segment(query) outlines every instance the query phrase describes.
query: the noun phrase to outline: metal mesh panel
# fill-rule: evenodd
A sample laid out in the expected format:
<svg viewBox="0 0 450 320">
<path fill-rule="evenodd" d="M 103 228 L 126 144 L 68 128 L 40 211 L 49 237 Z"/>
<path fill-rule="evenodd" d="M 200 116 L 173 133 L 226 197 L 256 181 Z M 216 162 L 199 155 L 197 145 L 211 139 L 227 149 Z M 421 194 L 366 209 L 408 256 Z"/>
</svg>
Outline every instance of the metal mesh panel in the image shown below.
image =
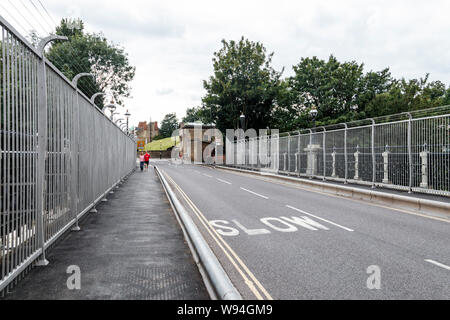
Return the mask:
<svg viewBox="0 0 450 320">
<path fill-rule="evenodd" d="M 11 32 L 0 25 L 1 37 L 0 50 L 1 113 L 1 159 L 0 220 L 0 281 L 6 278 L 18 266 L 38 250 L 36 238 L 36 221 L 37 217 L 36 208 L 37 134 L 37 74 L 39 58 L 33 53 Z"/>
<path fill-rule="evenodd" d="M 85 213 L 118 182 L 135 168 L 136 143 L 90 103 L 86 97 L 76 91 L 70 82 L 49 62 L 44 62 L 38 52 L 29 44 L 0 16 L 0 59 L 1 107 L 0 144 L 1 148 L 0 193 L 0 292 L 44 253 L 47 247 L 74 223 L 75 219 Z"/>
<path fill-rule="evenodd" d="M 242 141 L 235 142 L 236 158 L 246 160 L 239 163 L 241 167 L 254 170 L 274 171 L 285 174 L 319 178 L 383 187 L 450 196 L 450 115 L 446 114 L 431 117 L 414 119 L 411 113 L 410 119 L 380 123 L 370 119 L 353 123 L 351 128 L 346 124 L 329 128 L 317 128 L 311 133 L 298 133 L 282 136 L 259 136 L 259 148 L 255 148 L 256 144 Z M 405 114 L 395 116 L 405 118 Z M 444 107 L 440 112 L 448 110 Z"/>
</svg>

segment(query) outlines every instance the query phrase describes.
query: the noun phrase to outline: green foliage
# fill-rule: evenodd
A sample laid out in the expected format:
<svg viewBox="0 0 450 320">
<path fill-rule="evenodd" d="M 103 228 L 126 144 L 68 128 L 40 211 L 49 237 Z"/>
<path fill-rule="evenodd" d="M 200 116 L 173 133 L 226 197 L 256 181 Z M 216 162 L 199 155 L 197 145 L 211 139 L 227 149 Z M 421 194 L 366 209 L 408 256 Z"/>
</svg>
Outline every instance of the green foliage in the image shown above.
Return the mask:
<svg viewBox="0 0 450 320">
<path fill-rule="evenodd" d="M 182 120 L 183 123 L 191 123 L 199 121 L 202 121 L 202 117 L 201 108 L 199 107 L 196 107 L 192 108 L 188 108 L 186 111 L 186 115 Z"/>
<path fill-rule="evenodd" d="M 404 79 L 394 81 L 394 82 L 387 92 L 377 95 L 373 100 L 368 103 L 366 112 L 369 117 L 376 117 L 404 112 L 421 110 L 445 105 L 449 103 L 448 97 L 450 88 L 447 91 L 444 84 L 440 81 L 428 82 L 428 75 L 424 78 L 411 80 L 407 81 Z"/>
<path fill-rule="evenodd" d="M 160 135 L 161 136 L 165 138 L 171 137 L 173 132 L 178 129 L 178 121 L 177 117 L 175 113 L 170 113 L 165 116 L 161 124 Z"/>
<path fill-rule="evenodd" d="M 216 123 L 217 128 L 223 131 L 229 128 L 237 128 L 239 124 L 239 118 L 241 114 L 246 115 L 246 128 L 264 128 L 270 124 L 271 115 L 278 92 L 280 79 L 282 72 L 275 71 L 271 66 L 273 53 L 268 54 L 266 49 L 260 42 L 252 42 L 242 37 L 239 42 L 223 40 L 221 49 L 214 54 L 213 63 L 214 73 L 208 81 L 203 81 L 206 94 L 202 99 L 203 105 L 199 112 L 199 118 L 208 123 Z"/>
<path fill-rule="evenodd" d="M 69 41 L 63 42 L 58 42 L 52 45 L 47 53 L 47 58 L 54 64 L 59 67 L 66 76 L 71 79 L 77 74 L 81 72 L 93 73 L 95 77 L 95 81 L 88 77 L 80 79 L 80 88 L 88 97 L 97 92 L 106 92 L 111 93 L 118 104 L 124 103 L 122 99 L 130 96 L 130 83 L 133 79 L 135 75 L 135 67 L 131 66 L 128 57 L 123 48 L 109 42 L 102 34 L 88 33 L 84 32 L 84 23 L 80 20 L 61 19 L 61 23 L 56 29 L 56 34 L 69 37 Z"/>
<path fill-rule="evenodd" d="M 222 49 L 215 53 L 213 58 L 214 74 L 208 81 L 204 81 L 205 94 L 202 107 L 188 109 L 184 122 L 215 122 L 221 131 L 230 128 L 236 129 L 239 125 L 239 117 L 243 112 L 246 117 L 246 128 L 262 129 L 268 127 L 277 128 L 282 132 L 311 127 L 313 123 L 309 113 L 312 107 L 316 107 L 318 112 L 315 125 L 327 125 L 411 111 L 426 109 L 444 105 L 450 105 L 450 88 L 440 81 L 428 82 L 428 75 L 421 79 L 397 80 L 392 77 L 389 67 L 379 71 L 364 72 L 364 64 L 355 62 L 339 62 L 332 54 L 327 61 L 315 57 L 302 59 L 293 68 L 295 75 L 285 79 L 280 79 L 282 72 L 275 71 L 271 66 L 273 53 L 269 54 L 261 43 L 257 43 L 241 38 L 239 42 L 222 40 Z"/>
</svg>

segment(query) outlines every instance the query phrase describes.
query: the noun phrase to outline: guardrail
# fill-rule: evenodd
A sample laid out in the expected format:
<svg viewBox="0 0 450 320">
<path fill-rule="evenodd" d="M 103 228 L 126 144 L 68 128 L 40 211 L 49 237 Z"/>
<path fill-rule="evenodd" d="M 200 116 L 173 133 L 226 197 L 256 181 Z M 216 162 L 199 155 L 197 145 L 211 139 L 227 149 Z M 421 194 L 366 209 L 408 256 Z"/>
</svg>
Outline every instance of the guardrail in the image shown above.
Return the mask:
<svg viewBox="0 0 450 320">
<path fill-rule="evenodd" d="M 66 231 L 71 229 L 78 230 L 78 220 L 93 208 L 111 190 L 135 169 L 136 142 L 109 119 L 54 66 L 43 57 L 43 48 L 36 49 L 0 16 L 0 33 L 1 133 L 0 144 L 1 148 L 0 229 L 0 292 L 23 272 L 35 265 L 46 265 L 46 250 Z"/>
<path fill-rule="evenodd" d="M 245 169 L 265 171 L 287 175 L 358 184 L 422 193 L 450 196 L 450 106 L 443 107 L 342 124 L 298 131 L 274 136 L 265 136 L 249 139 L 242 139 L 233 143 L 235 160 L 232 166 Z"/>
<path fill-rule="evenodd" d="M 210 248 L 186 210 L 180 202 L 159 168 L 155 165 L 155 170 L 161 182 L 173 209 L 182 228 L 186 239 L 190 247 L 197 265 L 200 269 L 202 275 L 208 289 L 212 288 L 212 290 L 208 290 L 212 298 L 223 300 L 242 300 L 242 297 L 234 286 L 215 255 Z"/>
</svg>

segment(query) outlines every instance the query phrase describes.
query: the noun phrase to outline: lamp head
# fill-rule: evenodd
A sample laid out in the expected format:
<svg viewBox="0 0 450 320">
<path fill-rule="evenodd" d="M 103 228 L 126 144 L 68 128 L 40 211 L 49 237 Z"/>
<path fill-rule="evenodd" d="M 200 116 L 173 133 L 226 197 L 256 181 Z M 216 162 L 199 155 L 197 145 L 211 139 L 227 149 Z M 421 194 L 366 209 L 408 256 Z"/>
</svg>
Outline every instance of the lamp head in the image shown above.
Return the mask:
<svg viewBox="0 0 450 320">
<path fill-rule="evenodd" d="M 317 117 L 318 113 L 317 107 L 315 106 L 313 106 L 310 111 L 310 115 L 314 120 Z"/>
</svg>

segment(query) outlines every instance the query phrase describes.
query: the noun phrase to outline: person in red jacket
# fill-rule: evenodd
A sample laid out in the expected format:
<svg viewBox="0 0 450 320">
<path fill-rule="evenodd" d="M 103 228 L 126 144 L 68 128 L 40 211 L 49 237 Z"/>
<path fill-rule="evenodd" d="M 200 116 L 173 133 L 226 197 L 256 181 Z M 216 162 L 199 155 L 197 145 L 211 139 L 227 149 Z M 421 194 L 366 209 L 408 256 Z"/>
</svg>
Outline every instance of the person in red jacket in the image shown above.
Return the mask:
<svg viewBox="0 0 450 320">
<path fill-rule="evenodd" d="M 145 163 L 146 171 L 148 171 L 150 158 L 151 158 L 150 153 L 149 155 L 148 150 L 144 156 L 144 159 Z"/>
</svg>

